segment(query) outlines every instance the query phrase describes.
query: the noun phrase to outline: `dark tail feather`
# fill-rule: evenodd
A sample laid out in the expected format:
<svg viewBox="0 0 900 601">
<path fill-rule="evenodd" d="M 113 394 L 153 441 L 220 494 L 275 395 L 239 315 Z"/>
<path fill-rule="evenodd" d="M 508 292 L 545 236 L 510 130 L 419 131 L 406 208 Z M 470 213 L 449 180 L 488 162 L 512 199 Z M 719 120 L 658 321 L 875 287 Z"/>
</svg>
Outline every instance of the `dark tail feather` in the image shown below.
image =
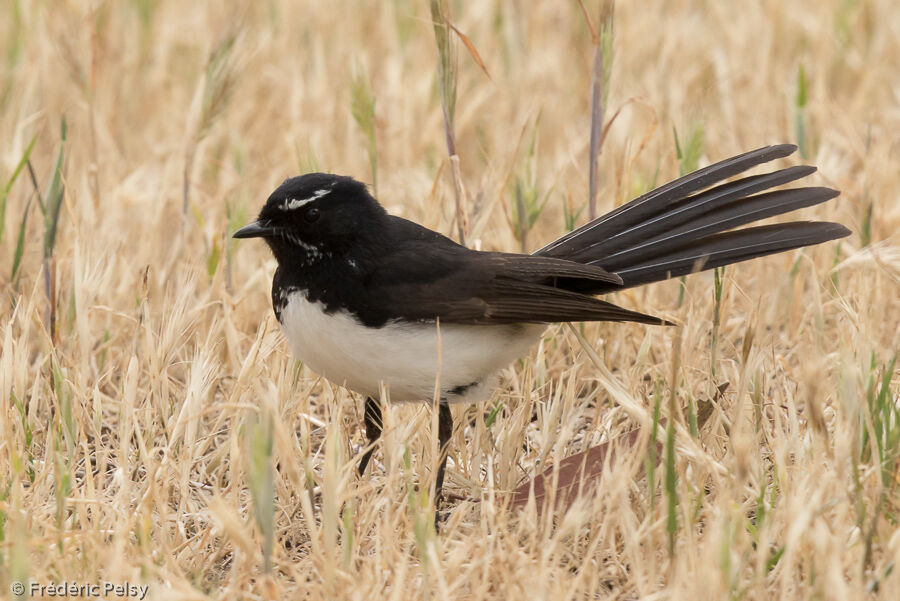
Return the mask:
<svg viewBox="0 0 900 601">
<path fill-rule="evenodd" d="M 794 145 L 783 144 L 766 147 L 745 153 L 706 167 L 686 175 L 645 194 L 588 223 L 551 243 L 534 254 L 564 258 L 595 241 L 609 237 L 628 226 L 638 223 L 656 214 L 673 202 L 682 200 L 694 193 L 758 165 L 791 155 L 798 148 Z"/>
<path fill-rule="evenodd" d="M 754 227 L 736 231 L 717 234 L 693 240 L 680 249 L 641 263 L 634 264 L 617 271 L 625 283 L 623 287 L 631 287 L 730 264 L 828 241 L 847 236 L 851 231 L 839 224 L 824 222 L 793 222 L 793 223 Z"/>
<path fill-rule="evenodd" d="M 622 277 L 623 286 L 569 279 L 560 282 L 561 287 L 584 293 L 597 294 L 652 282 L 823 242 L 849 235 L 849 230 L 839 224 L 802 222 L 748 228 L 731 232 L 727 231 L 756 221 L 827 201 L 840 193 L 827 188 L 811 187 L 759 193 L 814 173 L 815 167 L 798 166 L 766 174 L 747 177 L 708 189 L 712 185 L 757 165 L 791 154 L 797 148 L 789 144 L 759 149 L 704 168 L 648 193 L 583 226 L 535 253 L 599 266 Z"/>
<path fill-rule="evenodd" d="M 678 223 L 673 218 L 670 229 L 627 248 L 595 260 L 609 270 L 614 272 L 627 267 L 676 250 L 692 240 L 698 241 L 706 236 L 729 230 L 736 227 L 801 208 L 815 205 L 835 197 L 839 193 L 827 188 L 801 188 L 801 189 L 777 191 L 747 198 L 733 205 L 729 205 L 698 217 L 694 220 Z"/>
<path fill-rule="evenodd" d="M 815 167 L 799 166 L 768 174 L 749 177 L 721 185 L 696 195 L 674 200 L 657 208 L 657 212 L 635 223 L 625 224 L 623 219 L 610 220 L 609 229 L 615 229 L 615 233 L 607 235 L 595 229 L 581 238 L 583 243 L 590 239 L 594 242 L 580 248 L 568 259 L 581 262 L 587 262 L 607 257 L 633 246 L 636 240 L 649 240 L 659 235 L 671 233 L 674 228 L 691 225 L 700 220 L 712 223 L 716 220 L 750 210 L 746 205 L 753 194 L 793 181 L 814 172 Z M 787 205 L 782 210 L 770 211 L 767 216 L 772 216 L 798 208 Z M 721 231 L 763 218 L 757 217 L 716 230 Z M 825 192 L 820 202 L 837 194 L 827 189 L 818 189 Z M 767 204 L 763 198 L 763 207 Z M 602 237 L 595 238 L 599 233 Z M 802 189 L 795 192 L 802 193 Z"/>
</svg>

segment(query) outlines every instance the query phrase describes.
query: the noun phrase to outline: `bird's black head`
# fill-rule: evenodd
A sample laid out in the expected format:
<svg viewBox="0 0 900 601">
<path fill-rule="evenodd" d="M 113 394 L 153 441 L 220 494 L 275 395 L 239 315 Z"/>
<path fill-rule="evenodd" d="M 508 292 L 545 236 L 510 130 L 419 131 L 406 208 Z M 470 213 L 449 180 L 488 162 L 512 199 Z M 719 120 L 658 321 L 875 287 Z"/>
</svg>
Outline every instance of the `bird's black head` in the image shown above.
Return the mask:
<svg viewBox="0 0 900 601">
<path fill-rule="evenodd" d="M 326 257 L 344 254 L 369 232 L 380 227 L 386 213 L 366 189 L 365 185 L 349 177 L 323 173 L 311 173 L 285 180 L 270 196 L 256 221 L 235 232 L 234 238 L 263 237 L 279 262 L 287 261 L 303 263 L 313 263 Z"/>
</svg>

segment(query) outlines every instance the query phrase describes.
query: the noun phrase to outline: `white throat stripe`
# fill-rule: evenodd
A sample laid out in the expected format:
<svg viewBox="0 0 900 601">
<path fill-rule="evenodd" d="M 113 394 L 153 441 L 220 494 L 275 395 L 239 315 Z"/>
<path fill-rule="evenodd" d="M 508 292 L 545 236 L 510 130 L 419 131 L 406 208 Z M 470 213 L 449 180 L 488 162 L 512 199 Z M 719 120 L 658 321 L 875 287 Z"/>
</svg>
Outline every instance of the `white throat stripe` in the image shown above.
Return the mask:
<svg viewBox="0 0 900 601">
<path fill-rule="evenodd" d="M 320 189 L 315 191 L 313 195 L 304 199 L 285 199 L 282 205 L 282 210 L 295 210 L 328 194 L 333 190 L 329 189 Z"/>
</svg>

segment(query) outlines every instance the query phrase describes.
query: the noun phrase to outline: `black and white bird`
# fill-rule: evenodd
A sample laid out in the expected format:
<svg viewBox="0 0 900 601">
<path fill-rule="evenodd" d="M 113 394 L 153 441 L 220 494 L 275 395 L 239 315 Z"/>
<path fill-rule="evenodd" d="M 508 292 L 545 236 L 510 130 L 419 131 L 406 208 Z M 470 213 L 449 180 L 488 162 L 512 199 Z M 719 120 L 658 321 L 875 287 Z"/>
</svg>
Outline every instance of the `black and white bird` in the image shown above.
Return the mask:
<svg viewBox="0 0 900 601">
<path fill-rule="evenodd" d="M 837 223 L 801 221 L 734 229 L 752 222 L 827 201 L 840 193 L 821 187 L 770 190 L 812 174 L 816 167 L 797 166 L 721 183 L 756 166 L 790 155 L 797 149 L 792 145 L 775 145 L 749 152 L 698 170 L 650 192 L 565 235 L 531 255 L 474 251 L 416 223 L 388 214 L 360 182 L 348 177 L 316 172 L 288 179 L 272 193 L 256 221 L 235 232 L 234 238 L 263 237 L 278 262 L 271 293 L 275 314 L 295 356 L 317 373 L 366 397 L 364 416 L 369 446 L 358 466 L 362 475 L 381 432 L 380 396 L 383 384 L 391 401 L 432 401 L 439 383 L 439 437 L 442 457 L 436 477 L 436 491 L 440 495 L 452 425 L 449 403 L 484 400 L 491 392 L 496 372 L 527 352 L 551 322 L 620 321 L 662 324 L 666 321 L 600 300 L 598 295 L 848 236 L 851 231 Z"/>
</svg>

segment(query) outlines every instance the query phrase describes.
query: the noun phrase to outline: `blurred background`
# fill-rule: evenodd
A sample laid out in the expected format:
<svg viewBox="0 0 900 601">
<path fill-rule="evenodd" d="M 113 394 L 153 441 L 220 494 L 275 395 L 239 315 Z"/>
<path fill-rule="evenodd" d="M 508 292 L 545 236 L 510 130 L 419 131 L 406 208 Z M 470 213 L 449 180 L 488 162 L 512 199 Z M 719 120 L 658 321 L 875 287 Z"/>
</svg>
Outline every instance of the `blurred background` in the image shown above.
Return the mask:
<svg viewBox="0 0 900 601">
<path fill-rule="evenodd" d="M 151 598 L 432 597 L 896 598 L 898 445 L 900 441 L 896 352 L 900 345 L 900 8 L 893 0 L 619 2 L 579 1 L 206 2 L 4 0 L 0 5 L 0 319 L 4 349 L 0 363 L 0 591 L 14 581 L 109 580 L 147 582 Z M 433 459 L 429 408 L 405 406 L 389 411 L 381 461 L 364 481 L 354 478 L 353 457 L 362 446 L 360 401 L 292 361 L 271 312 L 269 288 L 275 263 L 262 243 L 231 240 L 284 178 L 311 171 L 332 171 L 362 179 L 387 209 L 456 238 L 462 224 L 469 247 L 531 252 L 588 219 L 592 128 L 594 132 L 596 215 L 705 164 L 774 142 L 799 144 L 788 164 L 817 164 L 812 183 L 841 189 L 842 197 L 799 216 L 845 223 L 854 233 L 844 241 L 728 268 L 717 285 L 711 273 L 615 295 L 615 303 L 681 321 L 679 330 L 593 323 L 578 330 L 591 349 L 586 355 L 573 330 L 553 328 L 534 354 L 506 371 L 502 390 L 488 403 L 459 411 L 448 483 L 455 492 L 445 532 L 436 537 L 414 482 L 429 482 Z M 663 464 L 647 440 L 612 459 L 597 497 L 565 515 L 505 511 L 501 496 L 555 461 L 650 423 L 659 412 L 682 425 Z"/>
</svg>

